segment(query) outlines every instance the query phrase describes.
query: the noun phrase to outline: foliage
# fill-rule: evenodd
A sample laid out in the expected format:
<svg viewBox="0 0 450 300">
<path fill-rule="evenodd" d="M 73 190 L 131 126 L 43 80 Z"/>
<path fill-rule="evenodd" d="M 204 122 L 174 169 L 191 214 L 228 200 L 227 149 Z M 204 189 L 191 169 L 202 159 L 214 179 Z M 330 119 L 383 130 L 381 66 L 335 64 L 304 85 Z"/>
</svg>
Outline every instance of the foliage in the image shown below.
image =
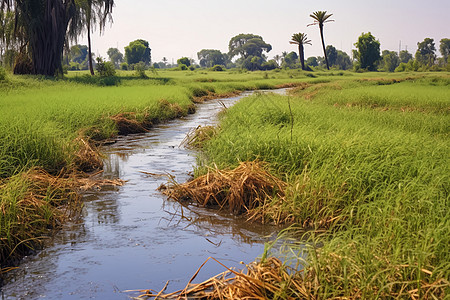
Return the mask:
<svg viewBox="0 0 450 300">
<path fill-rule="evenodd" d="M 123 61 L 123 54 L 116 48 L 109 48 L 107 52 L 107 54 L 110 60 L 114 65 L 117 69 L 119 66 Z"/>
<path fill-rule="evenodd" d="M 225 68 L 223 66 L 219 65 L 216 65 L 212 67 L 211 70 L 214 71 L 224 71 Z"/>
<path fill-rule="evenodd" d="M 289 238 L 286 244 L 286 255 L 294 260 L 291 265 L 300 265 L 306 289 L 295 288 L 308 293 L 294 298 L 324 299 L 421 298 L 428 294 L 430 298 L 443 299 L 450 286 L 450 254 L 447 250 L 450 238 L 448 195 L 450 157 L 448 133 L 448 77 L 425 74 L 426 78 L 386 75 L 373 75 L 365 73 L 356 79 L 336 80 L 303 86 L 288 97 L 272 95 L 257 95 L 243 100 L 228 110 L 220 125 L 220 132 L 203 146 L 207 160 L 201 163 L 211 166 L 216 165 L 220 168 L 236 167 L 243 161 L 263 160 L 269 163 L 271 169 L 288 183 L 285 198 L 276 198 L 261 209 L 266 211 L 265 223 L 286 218 L 296 224 L 290 231 L 296 238 L 306 230 L 305 239 L 294 245 Z M 294 120 L 293 127 L 290 122 L 291 113 Z"/>
<path fill-rule="evenodd" d="M 188 67 L 192 64 L 191 63 L 190 59 L 186 57 L 183 57 L 179 59 L 178 58 L 177 63 L 179 66 L 184 65 L 187 67 Z"/>
<path fill-rule="evenodd" d="M 413 59 L 412 53 L 411 55 L 407 50 L 402 50 L 401 52 L 400 50 L 399 58 L 401 63 L 407 63 L 411 60 Z"/>
<path fill-rule="evenodd" d="M 0 64 L 0 81 L 2 81 L 6 80 L 7 76 L 6 71 Z"/>
<path fill-rule="evenodd" d="M 298 45 L 300 61 L 302 67 L 302 71 L 303 70 L 307 69 L 305 67 L 304 48 L 304 45 L 311 45 L 311 41 L 307 39 L 307 35 L 303 33 L 294 33 L 292 37 L 290 42 L 288 43 Z"/>
<path fill-rule="evenodd" d="M 308 57 L 306 61 L 306 64 L 309 66 L 313 67 L 317 67 L 319 65 L 318 62 L 317 57 Z"/>
<path fill-rule="evenodd" d="M 424 41 L 420 42 L 417 43 L 418 48 L 415 55 L 416 60 L 421 64 L 425 66 L 430 67 L 433 65 L 436 58 L 435 52 L 436 50 L 434 42 L 434 39 L 430 38 L 425 38 Z"/>
<path fill-rule="evenodd" d="M 263 52 L 269 52 L 272 50 L 272 46 L 264 41 L 262 37 L 258 35 L 250 34 L 240 34 L 230 39 L 229 44 L 229 53 L 230 59 L 234 57 L 239 55 L 244 60 L 251 56 L 262 58 Z"/>
<path fill-rule="evenodd" d="M 283 67 L 295 68 L 295 64 L 296 64 L 299 57 L 298 56 L 296 52 L 292 51 L 292 52 L 287 53 L 285 57 L 284 56 Z"/>
<path fill-rule="evenodd" d="M 382 60 L 380 66 L 383 71 L 390 72 L 394 72 L 394 70 L 398 67 L 400 63 L 400 59 L 396 52 L 387 50 L 383 50 L 381 58 Z"/>
<path fill-rule="evenodd" d="M 57 72 L 62 73 L 62 56 L 64 44 L 67 40 L 74 39 L 84 30 L 88 21 L 98 22 L 102 30 L 109 17 L 110 19 L 114 0 L 109 0 L 95 1 L 96 4 L 92 13 L 99 18 L 94 20 L 87 18 L 83 10 L 83 1 L 41 0 L 31 1 L 5 0 L 1 0 L 0 10 L 3 12 L 8 11 L 14 11 L 16 23 L 15 37 L 23 41 L 28 41 L 27 46 L 22 53 L 30 58 L 32 66 L 31 73 L 52 76 Z M 4 14 L 1 14 L 2 19 Z"/>
<path fill-rule="evenodd" d="M 148 76 L 146 74 L 146 70 L 147 68 L 144 62 L 140 62 L 134 65 L 135 74 L 140 78 L 148 78 Z"/>
<path fill-rule="evenodd" d="M 444 38 L 440 40 L 440 52 L 443 57 L 445 62 L 447 62 L 449 57 L 450 51 L 450 39 L 446 38 Z"/>
<path fill-rule="evenodd" d="M 104 61 L 101 57 L 98 57 L 97 60 L 96 69 L 100 77 L 108 77 L 115 76 L 116 73 L 115 68 L 112 62 L 108 61 Z"/>
<path fill-rule="evenodd" d="M 369 32 L 365 34 L 363 32 L 359 38 L 358 37 L 358 42 L 354 44 L 357 49 L 356 55 L 357 54 L 356 58 L 359 64 L 360 68 L 369 70 L 370 71 L 375 71 L 378 63 L 381 57 L 380 54 L 380 42 Z"/>
<path fill-rule="evenodd" d="M 310 17 L 314 19 L 314 23 L 307 25 L 309 26 L 314 25 L 318 25 L 319 27 L 321 37 L 322 45 L 326 64 L 328 70 L 329 68 L 329 64 L 325 46 L 323 31 L 323 28 L 325 23 L 335 21 L 328 19 L 334 14 L 327 14 L 327 11 L 317 11 L 310 15 Z"/>
<path fill-rule="evenodd" d="M 149 42 L 141 39 L 139 39 L 129 43 L 129 45 L 125 47 L 125 60 L 128 64 L 129 65 L 136 64 L 142 61 L 146 65 L 150 64 L 151 60 L 151 50 L 149 47 Z"/>
<path fill-rule="evenodd" d="M 225 65 L 227 61 L 227 59 L 226 54 L 221 53 L 220 50 L 204 49 L 200 51 L 197 54 L 199 61 L 201 67 L 211 67 L 215 65 Z"/>
</svg>

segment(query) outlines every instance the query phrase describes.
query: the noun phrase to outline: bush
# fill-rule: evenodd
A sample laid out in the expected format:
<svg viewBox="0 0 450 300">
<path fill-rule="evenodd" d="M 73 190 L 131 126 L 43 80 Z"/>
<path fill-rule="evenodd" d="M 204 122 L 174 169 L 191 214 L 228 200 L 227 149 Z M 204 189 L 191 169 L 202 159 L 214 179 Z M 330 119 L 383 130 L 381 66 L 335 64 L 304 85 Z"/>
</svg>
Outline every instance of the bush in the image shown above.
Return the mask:
<svg viewBox="0 0 450 300">
<path fill-rule="evenodd" d="M 99 58 L 98 56 L 97 61 L 96 69 L 100 77 L 111 77 L 115 75 L 116 71 L 113 63 L 108 61 L 109 62 L 105 62 L 100 56 Z"/>
<path fill-rule="evenodd" d="M 128 70 L 129 68 L 128 63 L 124 62 L 120 64 L 120 69 L 123 70 Z"/>
<path fill-rule="evenodd" d="M 185 71 L 183 70 L 188 70 L 188 67 L 184 64 L 180 64 L 179 67 L 179 69 Z"/>
<path fill-rule="evenodd" d="M 220 65 L 215 65 L 210 69 L 213 71 L 224 71 L 224 67 Z"/>
<path fill-rule="evenodd" d="M 6 71 L 1 65 L 0 68 L 0 81 L 6 80 Z"/>
<path fill-rule="evenodd" d="M 148 76 L 146 74 L 146 70 L 147 68 L 144 62 L 140 61 L 140 62 L 134 65 L 135 75 L 141 78 L 148 78 Z"/>
</svg>

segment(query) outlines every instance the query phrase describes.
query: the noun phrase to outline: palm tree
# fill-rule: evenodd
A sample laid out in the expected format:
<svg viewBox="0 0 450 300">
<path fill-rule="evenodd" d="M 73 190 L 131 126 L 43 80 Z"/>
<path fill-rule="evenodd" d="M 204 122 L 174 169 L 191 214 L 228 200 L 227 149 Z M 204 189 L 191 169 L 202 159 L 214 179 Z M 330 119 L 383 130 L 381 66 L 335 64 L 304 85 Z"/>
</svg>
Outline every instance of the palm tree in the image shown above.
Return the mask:
<svg viewBox="0 0 450 300">
<path fill-rule="evenodd" d="M 293 33 L 292 40 L 288 43 L 298 45 L 299 49 L 299 55 L 302 67 L 302 70 L 305 70 L 304 55 L 304 45 L 307 45 L 305 44 L 311 45 L 311 41 L 307 39 L 307 35 L 303 33 L 295 33 L 294 35 Z"/>
<path fill-rule="evenodd" d="M 333 20 L 327 20 L 334 14 L 325 14 L 328 12 L 324 11 L 317 11 L 310 15 L 314 20 L 314 23 L 307 25 L 308 26 L 315 25 L 319 25 L 320 33 L 322 42 L 323 50 L 327 67 L 328 71 L 329 69 L 328 59 L 327 57 L 324 39 L 323 34 L 323 29 L 324 23 L 335 21 Z"/>
</svg>

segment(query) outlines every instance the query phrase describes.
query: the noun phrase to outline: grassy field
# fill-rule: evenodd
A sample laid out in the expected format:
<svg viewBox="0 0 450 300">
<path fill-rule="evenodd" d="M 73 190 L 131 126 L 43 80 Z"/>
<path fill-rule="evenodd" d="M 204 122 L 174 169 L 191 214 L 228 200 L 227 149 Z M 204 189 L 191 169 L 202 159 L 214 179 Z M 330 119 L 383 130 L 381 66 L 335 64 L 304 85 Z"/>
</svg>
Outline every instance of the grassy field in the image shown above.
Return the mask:
<svg viewBox="0 0 450 300">
<path fill-rule="evenodd" d="M 253 72 L 209 72 L 198 70 L 194 72 L 169 71 L 147 72 L 148 78 L 138 78 L 134 72 L 121 72 L 114 78 L 91 77 L 85 72 L 71 72 L 63 79 L 53 79 L 31 76 L 15 76 L 8 74 L 6 79 L 0 81 L 0 266 L 15 253 L 19 255 L 35 245 L 38 237 L 45 233 L 48 227 L 55 227 L 60 221 L 58 206 L 72 196 L 72 190 L 65 184 L 39 184 L 38 189 L 34 181 L 42 177 L 42 173 L 46 172 L 48 176 L 56 176 L 54 180 L 59 182 L 58 178 L 70 178 L 78 171 L 91 171 L 100 167 L 101 162 L 94 147 L 104 140 L 122 134 L 149 130 L 154 124 L 191 113 L 195 110 L 194 101 L 203 97 L 210 98 L 246 90 L 270 88 L 289 83 L 299 82 L 309 77 L 297 72 Z"/>
<path fill-rule="evenodd" d="M 299 255 L 299 263 L 305 266 L 304 273 L 296 279 L 300 281 L 301 289 L 290 282 L 294 277 L 279 283 L 281 298 L 294 297 L 315 299 L 344 298 L 382 298 L 441 299 L 450 293 L 450 205 L 449 201 L 450 175 L 450 74 L 411 74 L 405 75 L 372 73 L 347 76 L 314 78 L 294 89 L 289 96 L 257 95 L 245 99 L 227 111 L 220 124 L 219 133 L 203 145 L 203 153 L 197 175 L 203 174 L 208 166 L 215 164 L 222 168 L 232 168 L 238 166 L 240 162 L 258 160 L 269 163 L 269 170 L 287 183 L 286 197 L 275 199 L 261 210 L 264 221 L 285 220 L 294 224 L 289 233 L 309 232 L 307 241 L 298 246 L 291 246 L 290 250 Z"/>
<path fill-rule="evenodd" d="M 71 185 L 74 175 L 100 166 L 89 161 L 95 157 L 95 146 L 102 141 L 122 133 L 150 130 L 153 124 L 193 112 L 194 101 L 230 94 L 245 90 L 295 86 L 289 96 L 257 95 L 247 98 L 226 112 L 217 135 L 204 145 L 197 175 L 204 173 L 205 166 L 216 164 L 221 168 L 236 167 L 240 162 L 258 160 L 268 163 L 270 172 L 287 183 L 285 197 L 274 199 L 261 212 L 263 221 L 285 220 L 295 224 L 293 232 L 314 231 L 308 243 L 292 248 L 306 268 L 301 277 L 306 292 L 313 298 L 353 297 L 358 298 L 395 297 L 442 298 L 444 291 L 449 292 L 450 263 L 449 156 L 450 74 L 412 73 L 398 74 L 376 73 L 276 71 L 266 72 L 242 72 L 172 71 L 147 72 L 148 78 L 137 78 L 133 72 L 121 72 L 113 81 L 90 77 L 84 72 L 72 72 L 61 80 L 9 75 L 0 85 L 0 264 L 36 245 L 39 237 L 62 222 L 64 213 L 58 207 L 76 202 L 78 198 Z M 286 295 L 292 291 L 285 290 L 280 295 Z"/>
</svg>

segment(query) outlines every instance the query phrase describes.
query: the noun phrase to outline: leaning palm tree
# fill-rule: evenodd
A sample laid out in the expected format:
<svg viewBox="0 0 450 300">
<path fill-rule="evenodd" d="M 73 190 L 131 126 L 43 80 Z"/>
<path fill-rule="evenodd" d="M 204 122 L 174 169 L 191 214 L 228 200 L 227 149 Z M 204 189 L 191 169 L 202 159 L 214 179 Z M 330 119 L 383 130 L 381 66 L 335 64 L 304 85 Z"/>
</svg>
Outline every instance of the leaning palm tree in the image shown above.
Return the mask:
<svg viewBox="0 0 450 300">
<path fill-rule="evenodd" d="M 328 59 L 327 57 L 324 39 L 323 34 L 323 29 L 324 23 L 335 21 L 333 20 L 327 20 L 334 14 L 325 14 L 328 12 L 324 11 L 317 11 L 310 15 L 314 20 L 314 23 L 307 25 L 308 26 L 315 25 L 319 25 L 320 33 L 322 42 L 323 50 L 327 67 L 328 71 L 329 69 Z"/>
<path fill-rule="evenodd" d="M 293 33 L 292 40 L 288 43 L 298 45 L 299 50 L 299 54 L 300 60 L 302 66 L 302 70 L 305 70 L 304 55 L 304 45 L 307 45 L 305 44 L 311 45 L 311 41 L 307 39 L 307 35 L 303 33 L 295 33 L 294 35 Z"/>
</svg>

